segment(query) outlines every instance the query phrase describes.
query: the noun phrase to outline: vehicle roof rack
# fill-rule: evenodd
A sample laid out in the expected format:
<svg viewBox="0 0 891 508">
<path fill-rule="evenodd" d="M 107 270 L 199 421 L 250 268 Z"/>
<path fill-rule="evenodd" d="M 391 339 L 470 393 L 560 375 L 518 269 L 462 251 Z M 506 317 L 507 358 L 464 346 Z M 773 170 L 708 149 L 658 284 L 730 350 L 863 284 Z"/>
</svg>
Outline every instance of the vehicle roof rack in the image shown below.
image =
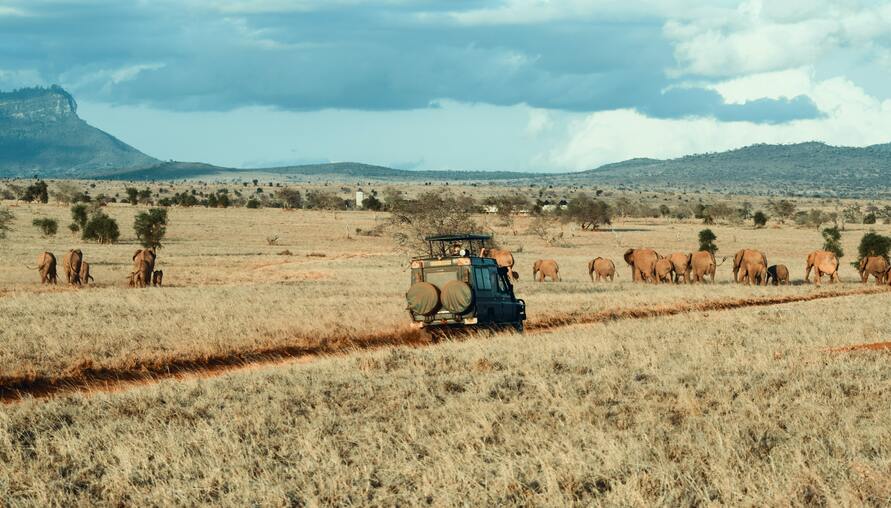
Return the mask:
<svg viewBox="0 0 891 508">
<path fill-rule="evenodd" d="M 451 247 L 456 244 L 461 244 L 462 248 L 468 255 L 478 251 L 482 248 L 487 246 L 492 237 L 491 235 L 466 233 L 467 234 L 461 234 L 435 235 L 424 237 L 428 244 L 428 256 L 440 258 L 449 257 L 457 257 L 462 255 L 455 253 Z"/>
</svg>

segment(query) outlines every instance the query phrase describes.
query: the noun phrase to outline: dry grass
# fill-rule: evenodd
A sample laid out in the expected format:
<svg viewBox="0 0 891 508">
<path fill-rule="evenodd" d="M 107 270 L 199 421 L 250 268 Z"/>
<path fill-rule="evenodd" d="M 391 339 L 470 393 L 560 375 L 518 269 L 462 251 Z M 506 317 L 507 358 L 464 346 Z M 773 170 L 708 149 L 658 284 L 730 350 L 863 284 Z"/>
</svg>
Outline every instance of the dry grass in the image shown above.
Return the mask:
<svg viewBox="0 0 891 508">
<path fill-rule="evenodd" d="M 334 340 L 352 339 L 376 332 L 398 330 L 406 325 L 403 296 L 408 276 L 405 254 L 394 251 L 387 238 L 346 236 L 357 228 L 371 229 L 380 218 L 376 214 L 234 209 L 173 209 L 166 246 L 160 251 L 158 266 L 165 270 L 165 289 L 128 290 L 125 280 L 136 245 L 130 225 L 138 207 L 122 206 L 107 209 L 120 223 L 125 238 L 116 246 L 86 245 L 65 233 L 46 240 L 29 223 L 34 216 L 52 216 L 66 223 L 68 207 L 26 205 L 18 207 L 16 229 L 0 246 L 0 255 L 7 270 L 0 272 L 0 341 L 7 346 L 0 351 L 0 376 L 72 374 L 83 368 L 114 369 L 142 363 L 158 364 L 180 357 L 216 356 L 283 347 L 312 347 Z M 522 277 L 517 291 L 528 303 L 531 323 L 600 312 L 610 309 L 743 298 L 810 294 L 812 286 L 743 288 L 729 283 L 730 269 L 728 262 L 719 268 L 719 284 L 713 286 L 657 287 L 633 284 L 620 256 L 627 246 L 648 245 L 665 252 L 692 249 L 700 225 L 635 221 L 616 225 L 617 232 L 582 233 L 566 225 L 566 235 L 574 248 L 550 248 L 534 236 L 500 233 L 502 244 L 523 249 L 515 258 Z M 755 230 L 717 226 L 718 242 L 726 255 L 745 245 L 764 249 L 772 262 L 785 262 L 794 273 L 803 272 L 803 256 L 820 243 L 816 231 L 791 228 Z M 98 284 L 85 290 L 39 287 L 36 272 L 25 267 L 45 248 L 60 257 L 70 247 L 81 247 L 92 266 Z M 619 283 L 592 285 L 586 273 L 586 262 L 597 254 L 612 257 L 619 268 Z M 535 258 L 556 258 L 562 267 L 563 283 L 532 283 L 528 273 Z M 852 253 L 861 232 L 846 233 L 845 248 Z M 845 265 L 842 278 L 853 282 L 857 272 Z M 275 247 L 266 244 L 270 233 L 281 236 Z M 520 218 L 517 229 L 524 232 L 526 219 Z M 280 255 L 285 248 L 294 255 Z"/>
<path fill-rule="evenodd" d="M 843 259 L 842 286 L 741 287 L 730 283 L 729 263 L 718 268 L 719 284 L 693 287 L 633 285 L 620 256 L 627 246 L 651 246 L 663 253 L 693 249 L 700 224 L 634 221 L 616 224 L 616 232 L 582 233 L 567 225 L 564 237 L 573 248 L 550 247 L 531 235 L 514 236 L 486 218 L 507 247 L 524 247 L 516 257 L 522 278 L 516 290 L 526 300 L 535 333 L 478 338 L 421 349 L 400 348 L 242 372 L 208 380 L 170 381 L 121 392 L 0 406 L 0 498 L 13 505 L 168 504 L 547 504 L 881 505 L 891 503 L 891 443 L 886 429 L 891 425 L 891 356 L 883 351 L 823 351 L 888 340 L 887 293 L 815 300 L 770 307 L 717 310 L 735 302 L 820 298 L 836 291 L 860 291 L 855 272 Z M 188 209 L 172 209 L 169 240 L 158 257 L 168 288 L 128 290 L 124 281 L 135 245 L 130 226 L 137 207 L 108 207 L 125 234 L 120 245 L 85 245 L 65 234 L 46 240 L 29 224 L 36 215 L 68 221 L 68 207 L 18 206 L 16 229 L 0 246 L 0 375 L 49 378 L 119 368 L 152 371 L 149 366 L 262 352 L 279 347 L 354 348 L 358 340 L 406 329 L 403 295 L 408 277 L 405 255 L 394 251 L 386 238 L 349 235 L 357 228 L 372 229 L 376 214 Z M 784 263 L 801 279 L 805 254 L 822 243 L 817 231 L 788 228 L 758 230 L 713 225 L 723 256 L 745 246 L 763 249 L 772 263 Z M 61 254 L 81 246 L 99 284 L 84 290 L 38 287 L 36 272 L 25 269 L 44 248 Z M 621 276 L 617 284 L 591 284 L 584 268 L 596 254 L 613 258 Z M 533 260 L 557 258 L 565 282 L 537 284 L 528 280 Z M 844 233 L 844 248 L 852 255 L 864 229 Z M 514 230 L 526 231 L 526 219 L 519 218 Z"/>
<path fill-rule="evenodd" d="M 201 381 L 167 382 L 130 392 L 5 406 L 0 413 L 0 496 L 15 504 L 436 504 L 588 504 L 633 505 L 718 503 L 736 505 L 887 504 L 891 499 L 891 439 L 885 431 L 891 423 L 888 354 L 871 352 L 829 356 L 819 349 L 881 337 L 889 331 L 870 320 L 889 304 L 884 294 L 770 307 L 580 326 L 545 334 L 501 336 L 416 350 L 404 348 Z"/>
</svg>

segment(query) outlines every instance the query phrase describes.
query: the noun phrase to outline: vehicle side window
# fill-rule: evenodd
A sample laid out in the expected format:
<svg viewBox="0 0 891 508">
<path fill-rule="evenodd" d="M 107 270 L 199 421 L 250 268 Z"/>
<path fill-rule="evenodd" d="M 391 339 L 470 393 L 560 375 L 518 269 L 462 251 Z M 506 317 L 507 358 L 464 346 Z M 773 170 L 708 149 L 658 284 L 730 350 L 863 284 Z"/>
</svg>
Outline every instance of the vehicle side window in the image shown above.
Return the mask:
<svg viewBox="0 0 891 508">
<path fill-rule="evenodd" d="M 505 294 L 509 293 L 507 283 L 503 274 L 496 273 L 495 277 L 496 277 L 498 291 Z"/>
<path fill-rule="evenodd" d="M 491 290 L 493 286 L 492 285 L 491 277 L 488 270 L 478 268 L 474 270 L 475 276 L 475 280 L 477 289 L 484 290 Z"/>
</svg>

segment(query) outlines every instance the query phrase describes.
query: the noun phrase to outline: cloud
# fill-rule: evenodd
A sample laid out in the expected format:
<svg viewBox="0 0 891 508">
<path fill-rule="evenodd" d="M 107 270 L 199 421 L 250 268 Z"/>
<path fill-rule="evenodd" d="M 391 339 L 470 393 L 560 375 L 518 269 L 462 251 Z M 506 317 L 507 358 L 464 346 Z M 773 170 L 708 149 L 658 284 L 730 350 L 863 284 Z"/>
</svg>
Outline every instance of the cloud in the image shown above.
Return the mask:
<svg viewBox="0 0 891 508">
<path fill-rule="evenodd" d="M 757 143 L 791 143 L 817 140 L 840 146 L 864 146 L 889 142 L 888 134 L 891 130 L 891 100 L 881 101 L 865 93 L 862 88 L 843 78 L 833 78 L 824 81 L 810 82 L 804 87 L 818 107 L 826 113 L 819 118 L 801 119 L 779 124 L 755 123 L 741 119 L 723 121 L 712 118 L 658 119 L 630 110 L 593 113 L 572 123 L 568 140 L 548 153 L 547 160 L 550 167 L 567 170 L 586 169 L 634 157 L 673 158 L 688 154 L 727 150 Z"/>
<path fill-rule="evenodd" d="M 260 2 L 191 0 L 184 3 L 146 2 L 48 4 L 39 1 L 20 4 L 30 12 L 27 21 L 0 22 L 0 49 L 0 58 L 22 67 L 36 68 L 43 78 L 70 88 L 79 98 L 116 104 L 142 104 L 157 108 L 186 111 L 223 111 L 258 105 L 297 111 L 348 109 L 378 111 L 429 108 L 441 100 L 509 106 L 524 104 L 539 109 L 585 112 L 632 108 L 659 117 L 673 118 L 702 115 L 772 122 L 817 115 L 804 100 L 722 107 L 707 86 L 678 100 L 679 92 L 664 93 L 685 80 L 668 73 L 678 65 L 676 45 L 696 44 L 697 31 L 680 23 L 695 23 L 695 12 L 709 19 L 729 10 L 722 2 L 703 8 L 689 1 L 645 2 L 629 6 L 585 0 L 550 2 L 512 0 L 495 4 L 472 0 L 457 2 L 349 1 L 319 2 L 265 0 Z M 682 13 L 676 30 L 666 30 L 665 23 L 672 11 Z M 684 30 L 690 31 L 690 41 L 678 39 Z"/>
</svg>

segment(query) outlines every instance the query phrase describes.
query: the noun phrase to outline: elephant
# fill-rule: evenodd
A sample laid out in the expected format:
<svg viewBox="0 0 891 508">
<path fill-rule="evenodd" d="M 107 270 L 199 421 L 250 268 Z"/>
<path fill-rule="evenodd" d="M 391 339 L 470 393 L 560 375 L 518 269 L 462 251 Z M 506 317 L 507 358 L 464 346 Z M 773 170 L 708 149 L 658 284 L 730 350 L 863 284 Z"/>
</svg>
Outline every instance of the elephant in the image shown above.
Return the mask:
<svg viewBox="0 0 891 508">
<path fill-rule="evenodd" d="M 689 270 L 691 277 L 693 283 L 700 282 L 705 282 L 707 276 L 709 276 L 712 283 L 714 284 L 717 264 L 713 253 L 707 250 L 703 250 L 690 254 Z"/>
<path fill-rule="evenodd" d="M 859 270 L 862 282 L 867 284 L 870 274 L 874 277 L 877 285 L 882 284 L 886 281 L 886 274 L 889 269 L 889 262 L 884 256 L 868 256 L 861 259 L 859 263 Z"/>
<path fill-rule="evenodd" d="M 81 285 L 80 272 L 83 255 L 80 249 L 70 249 L 63 258 L 63 266 L 66 276 L 69 285 Z"/>
<path fill-rule="evenodd" d="M 616 273 L 615 265 L 612 260 L 600 257 L 596 257 L 596 258 L 588 262 L 588 271 L 593 283 L 595 280 L 595 272 L 596 274 L 596 281 L 599 281 L 608 279 L 612 282 Z"/>
<path fill-rule="evenodd" d="M 140 249 L 135 252 L 132 258 L 134 262 L 133 271 L 131 274 L 131 286 L 144 288 L 150 285 L 156 259 L 156 255 L 153 249 Z"/>
<path fill-rule="evenodd" d="M 558 264 L 555 260 L 551 259 L 542 260 L 540 259 L 533 264 L 533 278 L 539 282 L 543 282 L 546 277 L 550 277 L 552 281 L 558 282 L 560 281 Z"/>
<path fill-rule="evenodd" d="M 635 282 L 644 281 L 651 281 L 655 282 L 655 264 L 661 257 L 657 252 L 652 249 L 628 249 L 623 256 L 626 262 L 632 269 L 632 277 Z"/>
<path fill-rule="evenodd" d="M 57 284 L 57 264 L 55 256 L 49 252 L 43 252 L 38 256 L 36 269 L 39 271 L 41 278 L 41 284 Z"/>
<path fill-rule="evenodd" d="M 784 265 L 780 264 L 768 267 L 767 272 L 767 278 L 768 282 L 772 282 L 775 286 L 780 284 L 789 285 L 789 269 Z"/>
<path fill-rule="evenodd" d="M 735 281 L 751 284 L 767 285 L 767 259 L 763 252 L 750 249 L 742 249 L 735 254 L 733 272 Z"/>
<path fill-rule="evenodd" d="M 829 251 L 819 250 L 810 253 L 807 257 L 805 280 L 808 280 L 812 269 L 815 273 L 814 284 L 819 286 L 822 280 L 822 275 L 828 275 L 830 278 L 830 283 L 840 282 L 838 274 L 838 269 L 839 263 L 838 259 L 834 253 Z"/>
<path fill-rule="evenodd" d="M 690 273 L 689 268 L 691 255 L 681 252 L 677 252 L 669 255 L 668 258 L 673 266 L 674 275 L 673 282 L 679 283 L 682 279 L 684 283 L 690 283 Z"/>
<path fill-rule="evenodd" d="M 514 263 L 514 259 L 510 250 L 505 249 L 487 248 L 482 248 L 480 251 L 479 256 L 495 259 L 498 266 L 507 268 L 508 276 L 513 280 L 519 280 L 519 273 L 513 270 Z"/>
<path fill-rule="evenodd" d="M 80 266 L 79 277 L 81 284 L 88 284 L 90 280 L 95 280 L 90 273 L 90 265 L 87 261 L 82 261 Z"/>
<path fill-rule="evenodd" d="M 654 269 L 655 273 L 655 283 L 658 284 L 661 282 L 667 282 L 671 283 L 673 279 L 674 269 L 672 261 L 668 258 L 662 258 L 656 261 Z"/>
<path fill-rule="evenodd" d="M 157 270 L 153 272 L 152 277 L 152 285 L 156 287 L 161 287 L 162 285 L 163 279 L 163 275 L 164 275 L 162 270 Z"/>
</svg>

